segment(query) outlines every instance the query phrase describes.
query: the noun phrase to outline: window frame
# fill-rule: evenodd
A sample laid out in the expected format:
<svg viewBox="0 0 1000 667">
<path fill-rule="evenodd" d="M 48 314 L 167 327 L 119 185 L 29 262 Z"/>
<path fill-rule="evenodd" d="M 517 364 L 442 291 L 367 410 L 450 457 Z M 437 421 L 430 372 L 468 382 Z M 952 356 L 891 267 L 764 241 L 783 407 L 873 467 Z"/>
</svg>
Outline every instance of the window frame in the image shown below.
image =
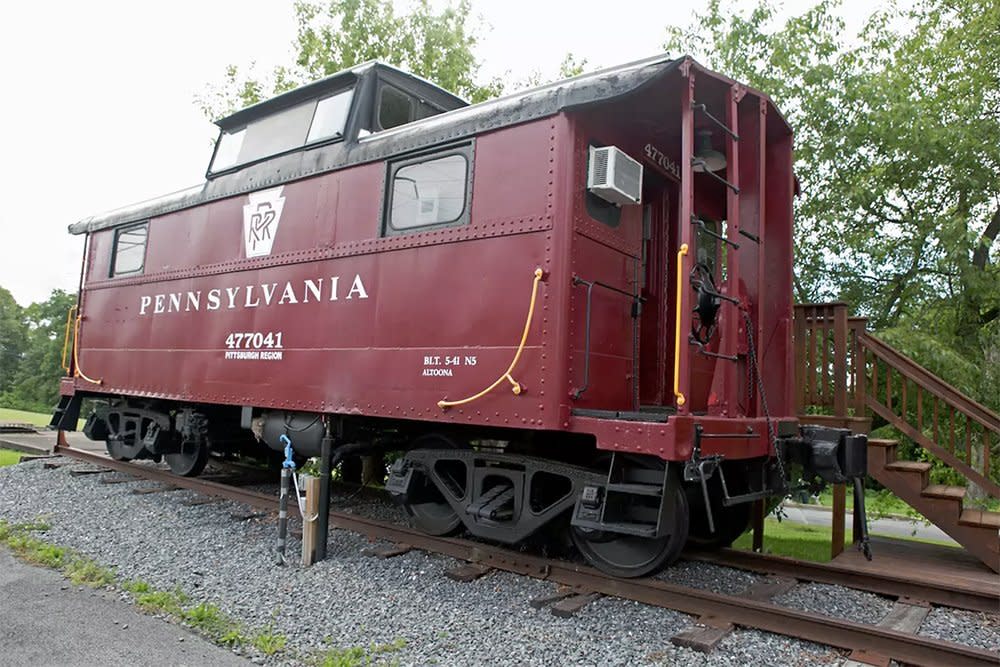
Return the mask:
<svg viewBox="0 0 1000 667">
<path fill-rule="evenodd" d="M 116 278 L 140 275 L 144 273 L 148 250 L 149 240 L 149 219 L 142 222 L 121 227 L 115 229 L 109 268 L 109 278 Z M 142 251 L 142 259 L 138 269 L 120 272 L 116 270 L 119 250 L 119 245 L 122 235 L 140 228 L 145 228 L 145 240 Z"/>
<path fill-rule="evenodd" d="M 256 118 L 227 130 L 222 128 L 216 138 L 206 174 L 208 180 L 244 169 L 253 165 L 282 156 L 330 144 L 345 142 L 351 131 L 353 118 L 357 111 L 359 82 L 354 81 L 349 85 L 313 97 L 298 101 L 273 111 L 269 114 Z M 284 113 L 293 108 L 307 104 L 312 104 L 312 112 L 306 126 L 302 143 L 273 153 L 241 162 L 237 160 L 233 165 L 216 170 L 214 168 L 215 161 L 223 135 L 227 133 L 231 134 L 248 130 L 252 125 L 272 116 Z M 310 142 L 309 137 L 319 102 L 348 91 L 352 94 L 342 133 L 316 139 Z"/>
<path fill-rule="evenodd" d="M 381 132 L 411 123 L 416 119 L 416 111 L 419 101 L 412 93 L 384 81 L 380 81 L 379 84 L 374 106 L 374 121 L 372 125 L 377 128 L 376 132 Z M 381 112 L 383 97 L 386 89 L 390 89 L 395 93 L 405 97 L 409 103 L 409 110 L 408 119 L 404 122 L 389 128 L 384 127 L 382 123 Z"/>
<path fill-rule="evenodd" d="M 472 191 L 474 172 L 475 140 L 438 148 L 412 155 L 387 161 L 384 185 L 382 213 L 380 220 L 382 237 L 391 237 L 424 232 L 430 230 L 468 225 L 471 219 Z M 391 220 L 393 187 L 397 172 L 403 168 L 452 156 L 459 155 L 465 159 L 466 165 L 463 209 L 458 218 L 452 221 L 425 224 L 402 228 L 393 227 Z"/>
</svg>

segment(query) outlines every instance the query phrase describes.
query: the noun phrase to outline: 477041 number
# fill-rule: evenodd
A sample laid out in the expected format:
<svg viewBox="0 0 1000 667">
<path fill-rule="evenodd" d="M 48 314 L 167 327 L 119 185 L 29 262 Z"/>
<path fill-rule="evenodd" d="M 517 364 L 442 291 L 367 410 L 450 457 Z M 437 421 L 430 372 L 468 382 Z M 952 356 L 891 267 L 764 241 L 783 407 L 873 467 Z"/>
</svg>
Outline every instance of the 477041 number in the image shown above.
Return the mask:
<svg viewBox="0 0 1000 667">
<path fill-rule="evenodd" d="M 228 335 L 225 342 L 226 347 L 230 349 L 283 349 L 282 338 L 282 332 L 235 332 Z"/>
</svg>

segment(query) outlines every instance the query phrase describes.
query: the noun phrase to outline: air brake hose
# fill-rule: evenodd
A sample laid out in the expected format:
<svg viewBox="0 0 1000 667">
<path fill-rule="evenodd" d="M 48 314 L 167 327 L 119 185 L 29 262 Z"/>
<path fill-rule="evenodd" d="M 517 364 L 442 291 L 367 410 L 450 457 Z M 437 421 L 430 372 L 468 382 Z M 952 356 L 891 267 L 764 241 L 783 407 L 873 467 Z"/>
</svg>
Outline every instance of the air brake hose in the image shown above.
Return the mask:
<svg viewBox="0 0 1000 667">
<path fill-rule="evenodd" d="M 464 399 L 452 401 L 440 400 L 437 404 L 439 408 L 444 409 L 469 403 L 483 397 L 506 380 L 512 385 L 512 393 L 519 396 L 524 389 L 511 375 L 521 356 L 526 344 L 532 321 L 537 299 L 538 287 L 544 276 L 542 268 L 536 268 L 534 272 L 534 278 L 532 286 L 532 292 L 527 315 L 521 339 L 513 359 L 508 368 L 496 381 L 481 391 Z"/>
</svg>

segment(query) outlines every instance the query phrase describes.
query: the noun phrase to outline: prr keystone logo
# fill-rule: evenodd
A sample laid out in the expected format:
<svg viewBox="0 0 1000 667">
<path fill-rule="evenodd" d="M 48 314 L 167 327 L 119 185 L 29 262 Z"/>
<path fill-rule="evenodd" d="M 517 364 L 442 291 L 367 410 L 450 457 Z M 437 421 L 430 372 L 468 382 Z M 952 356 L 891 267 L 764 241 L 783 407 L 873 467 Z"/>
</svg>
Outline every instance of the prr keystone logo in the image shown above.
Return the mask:
<svg viewBox="0 0 1000 667">
<path fill-rule="evenodd" d="M 252 193 L 248 195 L 249 202 L 243 207 L 244 223 L 244 239 L 247 258 L 260 257 L 270 255 L 282 212 L 285 199 L 282 195 L 283 186 L 271 189 Z"/>
</svg>

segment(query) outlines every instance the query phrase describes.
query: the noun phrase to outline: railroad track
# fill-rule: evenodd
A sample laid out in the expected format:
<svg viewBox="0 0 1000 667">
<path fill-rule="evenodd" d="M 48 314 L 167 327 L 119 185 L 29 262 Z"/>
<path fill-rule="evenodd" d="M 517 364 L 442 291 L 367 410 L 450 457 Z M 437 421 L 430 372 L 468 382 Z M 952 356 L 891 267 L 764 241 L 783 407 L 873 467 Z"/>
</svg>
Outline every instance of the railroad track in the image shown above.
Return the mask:
<svg viewBox="0 0 1000 667">
<path fill-rule="evenodd" d="M 333 526 L 406 547 L 437 553 L 475 564 L 482 573 L 491 568 L 551 581 L 577 593 L 615 596 L 692 615 L 717 628 L 731 624 L 775 633 L 853 651 L 867 660 L 890 659 L 913 665 L 997 665 L 1000 659 L 996 652 L 880 626 L 853 622 L 802 610 L 790 609 L 753 596 L 726 595 L 687 587 L 652 578 L 622 579 L 608 576 L 588 566 L 516 552 L 506 548 L 462 539 L 430 536 L 404 526 L 332 511 L 329 518 Z M 55 453 L 113 470 L 218 497 L 241 502 L 258 509 L 276 511 L 278 501 L 274 496 L 216 482 L 195 478 L 181 478 L 165 470 L 113 460 L 102 455 L 59 446 Z M 762 558 L 755 562 L 738 559 L 729 564 L 726 557 L 702 559 L 732 566 L 774 573 L 777 568 L 796 580 L 834 583 L 904 598 L 914 591 L 906 582 L 857 573 L 860 583 L 848 582 L 844 573 L 787 559 Z M 957 592 L 931 586 L 924 591 L 923 601 L 982 610 L 988 601 L 967 591 Z M 993 598 L 988 611 L 996 611 L 997 601 Z"/>
</svg>

